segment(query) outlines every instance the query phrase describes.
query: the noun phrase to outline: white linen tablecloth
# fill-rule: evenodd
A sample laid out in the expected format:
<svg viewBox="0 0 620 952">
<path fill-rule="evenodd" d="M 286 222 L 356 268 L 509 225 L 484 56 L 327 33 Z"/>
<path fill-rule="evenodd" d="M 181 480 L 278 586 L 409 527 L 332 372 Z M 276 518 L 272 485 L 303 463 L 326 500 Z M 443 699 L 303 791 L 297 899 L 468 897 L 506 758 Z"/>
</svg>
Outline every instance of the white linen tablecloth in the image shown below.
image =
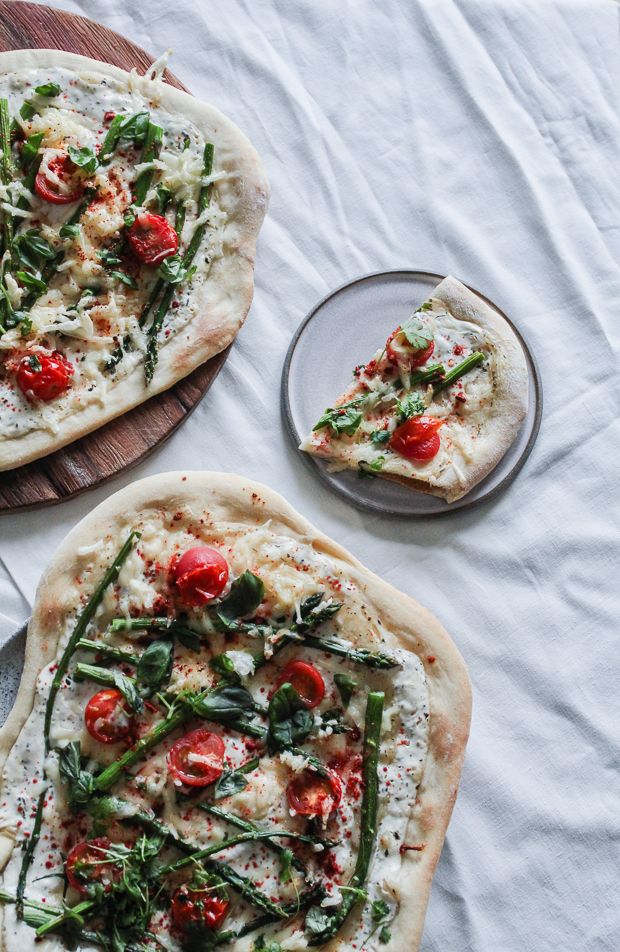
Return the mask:
<svg viewBox="0 0 620 952">
<path fill-rule="evenodd" d="M 325 0 L 227 0 L 60 0 L 56 6 L 90 16 L 126 35 L 155 56 L 173 46 L 172 70 L 198 97 L 214 102 L 245 131 L 261 154 L 274 194 L 259 242 L 254 305 L 221 375 L 194 414 L 150 460 L 107 487 L 50 510 L 0 519 L 0 623 L 25 619 L 43 568 L 67 530 L 108 494 L 146 474 L 181 468 L 231 471 L 266 482 L 374 571 L 427 606 L 450 632 L 467 661 L 474 686 L 474 718 L 462 786 L 432 891 L 422 948 L 426 952 L 601 952 L 620 948 L 618 881 L 620 870 L 620 663 L 617 553 L 618 549 L 620 440 L 618 358 L 620 339 L 620 10 L 612 0 L 581 2 L 529 0 L 350 0 L 346 4 Z M 400 266 L 453 274 L 494 300 L 523 330 L 539 361 L 545 389 L 545 410 L 537 446 L 517 481 L 498 499 L 474 511 L 434 521 L 395 521 L 351 510 L 312 476 L 287 441 L 279 413 L 279 377 L 288 342 L 305 313 L 330 289 L 367 272 Z"/>
</svg>

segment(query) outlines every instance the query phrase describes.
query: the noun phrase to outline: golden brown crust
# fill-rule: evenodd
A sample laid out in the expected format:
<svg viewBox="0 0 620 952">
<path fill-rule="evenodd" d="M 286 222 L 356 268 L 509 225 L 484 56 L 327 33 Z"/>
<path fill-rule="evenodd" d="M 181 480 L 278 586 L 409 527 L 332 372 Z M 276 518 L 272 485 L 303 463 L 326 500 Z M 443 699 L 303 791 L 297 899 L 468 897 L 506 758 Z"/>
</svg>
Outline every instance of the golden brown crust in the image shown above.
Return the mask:
<svg viewBox="0 0 620 952">
<path fill-rule="evenodd" d="M 60 421 L 58 433 L 54 434 L 47 430 L 34 430 L 19 437 L 0 441 L 0 470 L 9 470 L 43 456 L 94 430 L 174 384 L 231 343 L 245 320 L 253 297 L 253 281 L 256 241 L 268 205 L 270 190 L 259 156 L 243 133 L 217 109 L 172 86 L 157 82 L 156 91 L 160 105 L 173 115 L 185 115 L 204 137 L 215 145 L 218 167 L 227 171 L 227 177 L 218 183 L 218 202 L 227 215 L 224 233 L 224 256 L 214 260 L 200 298 L 200 311 L 186 326 L 162 346 L 154 377 L 149 386 L 145 386 L 142 364 L 108 390 L 105 405 L 91 404 Z M 49 67 L 67 68 L 94 79 L 106 76 L 129 88 L 130 74 L 116 67 L 73 54 L 55 50 L 18 50 L 0 54 L 0 74 Z"/>
<path fill-rule="evenodd" d="M 139 517 L 146 517 L 149 511 L 208 511 L 212 520 L 256 527 L 271 518 L 270 530 L 310 544 L 344 570 L 364 595 L 364 601 L 405 649 L 415 652 L 424 664 L 430 700 L 429 749 L 413 817 L 409 822 L 406 843 L 423 849 L 404 852 L 399 882 L 401 908 L 393 926 L 389 950 L 415 952 L 420 941 L 429 891 L 458 788 L 470 723 L 471 691 L 465 663 L 446 631 L 428 610 L 363 567 L 357 559 L 310 524 L 280 496 L 264 486 L 230 474 L 177 472 L 153 476 L 130 485 L 101 504 L 75 527 L 56 551 L 39 585 L 28 632 L 26 665 L 15 707 L 0 734 L 0 769 L 32 708 L 37 673 L 55 656 L 61 617 L 75 608 L 73 581 L 84 569 L 78 549 L 104 537 L 125 538 Z M 353 923 L 328 948 L 345 948 Z M 5 854 L 0 839 L 0 869 L 11 853 Z"/>
</svg>

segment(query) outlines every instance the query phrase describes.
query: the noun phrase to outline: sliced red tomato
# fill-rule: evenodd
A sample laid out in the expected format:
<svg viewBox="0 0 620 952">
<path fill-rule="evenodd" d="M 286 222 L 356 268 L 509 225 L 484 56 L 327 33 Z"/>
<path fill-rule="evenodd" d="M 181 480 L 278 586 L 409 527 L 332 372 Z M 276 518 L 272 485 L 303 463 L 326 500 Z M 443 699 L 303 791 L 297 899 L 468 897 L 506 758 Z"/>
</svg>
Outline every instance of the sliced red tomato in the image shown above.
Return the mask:
<svg viewBox="0 0 620 952">
<path fill-rule="evenodd" d="M 48 179 L 43 171 L 39 171 L 35 178 L 35 190 L 42 199 L 54 204 L 68 204 L 77 200 L 81 197 L 86 186 L 86 181 L 75 174 L 77 169 L 76 165 L 72 162 L 68 155 L 58 155 L 49 159 L 47 167 L 67 188 L 66 192 L 60 189 L 58 185 Z"/>
<path fill-rule="evenodd" d="M 144 212 L 137 216 L 128 233 L 129 244 L 134 255 L 139 261 L 145 264 L 156 266 L 162 263 L 164 259 L 176 253 L 178 249 L 178 238 L 176 232 L 164 217 L 150 213 Z"/>
<path fill-rule="evenodd" d="M 131 715 L 131 711 L 122 693 L 116 689 L 104 689 L 93 696 L 87 705 L 85 712 L 85 723 L 90 736 L 104 744 L 114 744 L 126 739 L 133 733 L 134 722 Z"/>
<path fill-rule="evenodd" d="M 169 769 L 177 779 L 191 786 L 205 786 L 217 780 L 223 770 L 223 764 L 225 752 L 225 745 L 220 736 L 205 729 L 198 729 L 188 733 L 174 744 L 168 754 L 167 760 Z"/>
<path fill-rule="evenodd" d="M 409 419 L 396 429 L 389 443 L 390 447 L 398 453 L 408 459 L 419 461 L 425 461 L 433 458 L 440 449 L 440 438 L 437 431 L 444 423 L 429 416 L 418 416 Z"/>
<path fill-rule="evenodd" d="M 400 327 L 390 337 L 386 345 L 386 352 L 388 357 L 392 362 L 406 365 L 411 368 L 423 365 L 431 356 L 434 350 L 434 342 L 432 341 L 424 348 L 414 348 L 409 342 Z"/>
<path fill-rule="evenodd" d="M 185 884 L 174 893 L 171 904 L 172 918 L 176 927 L 183 931 L 187 930 L 188 925 L 196 923 L 207 929 L 218 929 L 223 923 L 228 913 L 230 904 L 228 900 L 221 898 L 216 891 L 205 888 L 193 890 Z"/>
<path fill-rule="evenodd" d="M 216 550 L 203 546 L 198 546 L 189 549 L 180 557 L 175 569 L 175 580 L 180 592 L 181 598 L 185 605 L 192 607 L 198 607 L 219 596 L 223 591 L 227 583 L 229 571 L 228 565 L 224 558 Z"/>
<path fill-rule="evenodd" d="M 87 894 L 89 883 L 100 883 L 106 893 L 110 891 L 113 885 L 120 881 L 121 871 L 111 862 L 106 862 L 106 857 L 112 841 L 105 837 L 99 837 L 89 841 L 85 841 L 78 844 L 72 849 L 67 858 L 66 865 L 66 873 L 69 883 L 83 895 Z"/>
<path fill-rule="evenodd" d="M 277 688 L 287 682 L 291 683 L 305 704 L 310 708 L 316 707 L 323 699 L 325 695 L 325 684 L 320 672 L 312 665 L 303 661 L 293 660 L 288 663 L 280 674 L 276 683 Z"/>
<path fill-rule="evenodd" d="M 40 400 L 49 401 L 61 395 L 68 388 L 73 372 L 73 366 L 58 353 L 54 352 L 48 355 L 39 353 L 27 355 L 20 361 L 17 371 L 17 382 L 19 387 L 26 396 L 31 395 Z"/>
<path fill-rule="evenodd" d="M 326 817 L 336 809 L 341 799 L 341 784 L 339 778 L 333 771 L 329 770 L 329 778 L 309 770 L 305 770 L 294 777 L 287 787 L 287 799 L 292 810 L 299 814 L 312 816 L 316 815 Z"/>
</svg>

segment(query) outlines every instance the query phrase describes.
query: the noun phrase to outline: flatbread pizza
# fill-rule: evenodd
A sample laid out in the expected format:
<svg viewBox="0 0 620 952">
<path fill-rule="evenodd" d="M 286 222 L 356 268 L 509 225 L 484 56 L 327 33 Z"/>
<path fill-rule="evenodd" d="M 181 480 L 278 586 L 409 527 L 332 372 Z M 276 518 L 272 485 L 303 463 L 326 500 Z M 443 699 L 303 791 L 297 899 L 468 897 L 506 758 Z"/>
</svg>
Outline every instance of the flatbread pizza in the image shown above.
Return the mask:
<svg viewBox="0 0 620 952">
<path fill-rule="evenodd" d="M 479 296 L 452 277 L 446 277 L 417 311 L 393 332 L 386 343 L 366 365 L 356 367 L 352 383 L 323 415 L 299 446 L 304 451 L 328 461 L 328 471 L 356 468 L 360 475 L 395 480 L 412 489 L 442 497 L 449 503 L 459 500 L 493 470 L 515 440 L 528 409 L 528 377 L 523 348 L 509 323 Z"/>
<path fill-rule="evenodd" d="M 114 495 L 83 520 L 59 547 L 40 583 L 28 632 L 25 669 L 16 704 L 0 735 L 0 911 L 2 952 L 22 952 L 43 941 L 45 949 L 202 950 L 222 945 L 238 950 L 360 949 L 411 952 L 418 949 L 431 882 L 457 791 L 470 721 L 470 686 L 464 662 L 444 629 L 428 611 L 371 573 L 266 487 L 223 473 L 171 473 L 142 480 Z"/>
<path fill-rule="evenodd" d="M 219 110 L 162 81 L 166 55 L 144 76 L 69 53 L 52 50 L 22 50 L 0 54 L 0 201 L 2 221 L 2 254 L 0 274 L 0 470 L 13 468 L 64 446 L 175 383 L 231 343 L 245 318 L 252 299 L 256 239 L 268 204 L 269 188 L 260 160 L 247 138 Z"/>
</svg>

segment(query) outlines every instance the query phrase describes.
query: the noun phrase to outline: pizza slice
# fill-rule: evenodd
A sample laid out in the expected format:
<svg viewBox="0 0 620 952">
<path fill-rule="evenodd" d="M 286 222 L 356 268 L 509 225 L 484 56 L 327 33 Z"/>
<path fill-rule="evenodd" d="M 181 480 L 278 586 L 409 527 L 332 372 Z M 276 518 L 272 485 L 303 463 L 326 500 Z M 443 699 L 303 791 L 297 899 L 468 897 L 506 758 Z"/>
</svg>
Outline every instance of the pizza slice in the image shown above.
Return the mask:
<svg viewBox="0 0 620 952">
<path fill-rule="evenodd" d="M 397 328 L 368 364 L 355 368 L 353 382 L 322 416 L 299 448 L 329 461 L 330 472 L 353 467 L 362 475 L 383 477 L 454 502 L 466 494 L 496 466 L 513 442 L 526 415 L 528 400 L 528 377 L 523 349 L 510 325 L 481 298 L 452 277 L 447 277 L 409 319 Z"/>
<path fill-rule="evenodd" d="M 252 300 L 255 244 L 268 202 L 269 188 L 258 155 L 241 131 L 216 109 L 162 81 L 166 55 L 144 76 L 54 49 L 0 53 L 0 214 L 2 257 L 0 276 L 0 470 L 8 470 L 45 455 L 86 434 L 180 380 L 231 343 L 244 320 Z"/>
<path fill-rule="evenodd" d="M 0 735 L 0 950 L 46 949 L 199 952 L 221 946 L 241 952 L 297 952 L 320 947 L 415 952 L 419 944 L 430 887 L 457 791 L 470 721 L 470 686 L 464 662 L 444 629 L 428 611 L 372 574 L 266 487 L 224 473 L 170 473 L 143 480 L 109 498 L 70 532 L 50 563 L 38 590 L 28 631 L 24 672 L 16 704 Z"/>
</svg>

